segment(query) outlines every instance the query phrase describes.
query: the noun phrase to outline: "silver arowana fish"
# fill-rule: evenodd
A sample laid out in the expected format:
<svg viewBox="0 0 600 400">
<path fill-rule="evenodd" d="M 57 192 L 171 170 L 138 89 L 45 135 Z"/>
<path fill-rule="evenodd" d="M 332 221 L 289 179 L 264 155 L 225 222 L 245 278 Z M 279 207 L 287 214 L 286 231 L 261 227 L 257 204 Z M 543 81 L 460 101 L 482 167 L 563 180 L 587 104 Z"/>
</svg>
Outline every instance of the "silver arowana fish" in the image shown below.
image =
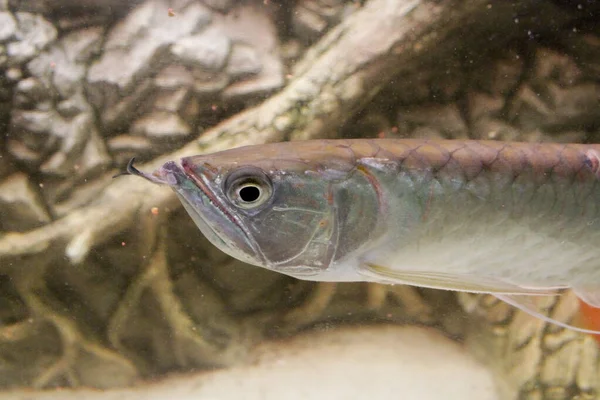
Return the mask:
<svg viewBox="0 0 600 400">
<path fill-rule="evenodd" d="M 423 287 L 491 294 L 545 321 L 587 333 L 600 333 L 572 326 L 541 314 L 525 295 L 550 295 L 561 289 L 572 289 L 582 301 L 600 308 L 600 145 L 501 142 L 491 141 L 451 141 L 375 139 L 290 142 L 243 147 L 216 153 L 183 158 L 179 163 L 170 161 L 151 174 L 139 172 L 130 161 L 127 171 L 156 183 L 169 185 L 204 235 L 222 251 L 242 261 L 305 280 L 342 282 L 361 281 L 408 284 Z"/>
</svg>

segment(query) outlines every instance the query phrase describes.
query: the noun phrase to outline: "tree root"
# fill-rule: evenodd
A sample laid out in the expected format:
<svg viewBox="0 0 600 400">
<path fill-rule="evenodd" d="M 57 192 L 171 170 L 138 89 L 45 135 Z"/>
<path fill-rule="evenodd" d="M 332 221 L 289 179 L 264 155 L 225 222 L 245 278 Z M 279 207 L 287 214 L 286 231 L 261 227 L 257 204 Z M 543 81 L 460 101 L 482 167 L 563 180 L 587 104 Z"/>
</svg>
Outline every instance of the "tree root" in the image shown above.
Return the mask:
<svg viewBox="0 0 600 400">
<path fill-rule="evenodd" d="M 121 384 L 129 384 L 137 375 L 137 370 L 129 360 L 97 343 L 82 333 L 73 320 L 57 311 L 59 306 L 54 306 L 45 303 L 53 297 L 41 284 L 31 287 L 20 287 L 19 291 L 23 299 L 31 311 L 34 319 L 48 321 L 55 327 L 61 342 L 61 354 L 59 358 L 39 373 L 32 383 L 33 388 L 43 388 L 65 382 L 72 387 L 81 385 L 77 364 L 85 353 L 95 358 L 96 362 L 100 360 L 105 363 L 111 364 L 121 377 Z M 118 381 L 103 382 L 99 379 L 96 386 L 104 386 L 119 385 Z"/>
<path fill-rule="evenodd" d="M 132 315 L 139 309 L 145 290 L 152 294 L 158 304 L 158 311 L 162 316 L 162 320 L 166 325 L 170 339 L 168 345 L 174 357 L 157 357 L 157 359 L 168 359 L 173 358 L 177 368 L 188 368 L 197 364 L 196 360 L 208 360 L 221 366 L 231 365 L 240 353 L 245 353 L 244 342 L 238 338 L 237 332 L 227 332 L 227 336 L 230 340 L 225 347 L 215 344 L 203 337 L 202 327 L 197 325 L 184 310 L 180 301 L 174 293 L 166 256 L 165 235 L 161 233 L 152 256 L 124 294 L 123 299 L 110 321 L 107 328 L 109 341 L 113 347 L 130 358 L 139 361 L 138 365 L 143 369 L 143 362 L 123 342 L 123 334 L 128 330 L 127 326 Z M 154 365 L 151 367 L 160 369 L 166 366 Z"/>
<path fill-rule="evenodd" d="M 283 326 L 279 331 L 294 332 L 313 323 L 323 316 L 323 312 L 328 307 L 336 292 L 336 284 L 329 282 L 320 282 L 316 284 L 306 300 L 299 306 L 290 310 L 284 315 L 282 320 Z"/>
<path fill-rule="evenodd" d="M 401 304 L 403 319 L 426 325 L 438 322 L 434 316 L 433 308 L 417 291 L 415 287 L 404 285 L 390 285 L 365 283 L 366 293 L 366 308 L 372 312 L 378 313 L 384 310 L 388 304 L 388 299 L 392 298 Z M 320 282 L 315 286 L 304 302 L 287 312 L 277 324 L 279 333 L 287 333 L 299 330 L 327 317 L 326 313 L 328 308 L 331 304 L 336 293 L 337 284 L 328 282 Z"/>
<path fill-rule="evenodd" d="M 368 307 L 374 310 L 378 310 L 383 307 L 388 297 L 391 297 L 397 300 L 403 308 L 403 314 L 409 319 L 422 324 L 432 324 L 435 320 L 432 307 L 420 296 L 415 287 L 404 285 L 391 285 L 369 284 L 367 288 L 367 301 Z"/>
</svg>

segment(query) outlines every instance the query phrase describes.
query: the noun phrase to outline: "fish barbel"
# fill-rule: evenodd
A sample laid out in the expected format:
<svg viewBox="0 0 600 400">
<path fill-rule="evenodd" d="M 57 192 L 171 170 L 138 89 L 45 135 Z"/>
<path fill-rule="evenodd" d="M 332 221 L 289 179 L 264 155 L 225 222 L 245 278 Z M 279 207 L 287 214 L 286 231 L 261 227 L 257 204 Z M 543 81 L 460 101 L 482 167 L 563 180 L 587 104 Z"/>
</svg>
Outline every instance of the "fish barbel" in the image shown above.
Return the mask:
<svg viewBox="0 0 600 400">
<path fill-rule="evenodd" d="M 544 320 L 589 333 L 600 333 L 571 326 L 542 315 L 522 295 L 554 295 L 558 289 L 572 289 L 581 300 L 594 307 L 600 306 L 600 145 L 403 139 L 355 139 L 351 140 L 319 140 L 248 146 L 211 154 L 182 158 L 180 163 L 168 162 L 152 174 L 140 172 L 130 162 L 128 172 L 171 187 L 201 231 L 212 243 L 226 253 L 245 262 L 302 279 L 335 282 L 362 281 L 409 284 L 423 287 L 491 294 Z"/>
</svg>

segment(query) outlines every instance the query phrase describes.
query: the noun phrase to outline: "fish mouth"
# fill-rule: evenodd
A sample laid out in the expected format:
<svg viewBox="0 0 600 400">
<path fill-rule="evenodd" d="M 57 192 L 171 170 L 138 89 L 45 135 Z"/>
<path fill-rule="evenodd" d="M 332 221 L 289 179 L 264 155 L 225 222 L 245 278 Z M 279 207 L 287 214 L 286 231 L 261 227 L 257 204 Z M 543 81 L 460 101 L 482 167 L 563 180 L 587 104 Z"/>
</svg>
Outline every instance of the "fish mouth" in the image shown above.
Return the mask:
<svg viewBox="0 0 600 400">
<path fill-rule="evenodd" d="M 194 212 L 220 241 L 227 247 L 227 249 L 217 245 L 222 250 L 235 258 L 243 259 L 252 264 L 263 266 L 268 266 L 268 261 L 257 245 L 253 237 L 237 215 L 231 211 L 220 197 L 211 188 L 211 183 L 217 175 L 206 168 L 191 163 L 187 158 L 182 158 L 180 167 L 173 162 L 173 167 L 177 168 L 177 173 L 182 174 L 197 187 L 208 202 L 216 211 L 211 213 L 217 217 L 212 220 L 197 209 L 202 208 L 206 210 L 210 209 L 206 203 L 198 205 L 186 198 L 187 203 L 192 208 Z M 236 228 L 234 236 L 225 234 L 226 226 L 222 223 L 215 223 L 215 220 L 220 217 L 225 219 Z M 241 249 L 245 248 L 251 252 L 251 258 Z M 236 245 L 227 245 L 228 241 L 223 238 L 227 238 Z M 185 198 L 185 194 L 180 190 L 181 196 Z M 236 250 L 242 250 L 243 256 Z M 216 229 L 220 225 L 222 229 Z"/>
<path fill-rule="evenodd" d="M 251 264 L 269 268 L 269 263 L 252 236 L 236 214 L 231 212 L 227 206 L 211 188 L 211 178 L 216 178 L 216 174 L 201 166 L 194 165 L 184 157 L 179 165 L 173 161 L 168 161 L 152 173 L 145 173 L 134 167 L 134 158 L 127 165 L 126 174 L 138 176 L 156 184 L 170 186 L 177 195 L 186 211 L 200 230 L 209 241 L 222 251 L 233 257 Z"/>
<path fill-rule="evenodd" d="M 239 229 L 244 230 L 244 229 L 240 222 L 227 208 L 223 203 L 208 186 L 208 180 L 206 176 L 207 170 L 203 169 L 203 171 L 199 174 L 195 171 L 193 167 L 187 159 L 181 159 L 181 169 L 186 176 L 193 181 L 196 185 L 214 206 L 218 208 L 227 218 L 232 223 L 236 225 Z"/>
</svg>

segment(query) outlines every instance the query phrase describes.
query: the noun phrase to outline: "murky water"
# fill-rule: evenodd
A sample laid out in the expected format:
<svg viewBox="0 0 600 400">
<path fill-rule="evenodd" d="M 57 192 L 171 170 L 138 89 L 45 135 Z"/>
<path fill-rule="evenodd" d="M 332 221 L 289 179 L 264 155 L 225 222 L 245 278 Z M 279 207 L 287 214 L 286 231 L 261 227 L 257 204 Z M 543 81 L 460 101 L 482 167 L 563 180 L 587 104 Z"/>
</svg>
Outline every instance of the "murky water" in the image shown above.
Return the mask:
<svg viewBox="0 0 600 400">
<path fill-rule="evenodd" d="M 169 159 L 250 144 L 314 138 L 401 137 L 569 142 L 599 142 L 600 115 L 600 8 L 593 2 L 480 1 L 298 0 L 294 2 L 270 0 L 0 1 L 0 391 L 0 398 L 102 397 L 137 398 L 205 397 L 220 398 L 358 399 L 370 395 L 379 399 L 403 398 L 484 399 L 594 399 L 599 391 L 598 347 L 594 338 L 544 324 L 490 297 L 367 283 L 337 284 L 300 281 L 233 260 L 213 247 L 200 233 L 169 189 L 135 179 L 112 179 L 135 156 L 140 169 L 149 170 Z M 576 297 L 566 294 L 543 305 L 554 318 L 565 321 L 581 319 Z"/>
</svg>

